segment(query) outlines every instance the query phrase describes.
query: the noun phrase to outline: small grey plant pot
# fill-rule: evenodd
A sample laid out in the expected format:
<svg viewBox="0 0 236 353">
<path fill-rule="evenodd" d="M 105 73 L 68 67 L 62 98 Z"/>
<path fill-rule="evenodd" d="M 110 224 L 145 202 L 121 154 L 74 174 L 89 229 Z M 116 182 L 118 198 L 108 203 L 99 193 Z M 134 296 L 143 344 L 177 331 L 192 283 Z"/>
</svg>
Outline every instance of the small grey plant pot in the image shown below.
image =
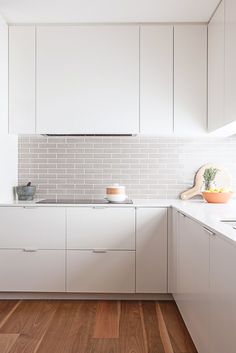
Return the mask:
<svg viewBox="0 0 236 353">
<path fill-rule="evenodd" d="M 23 201 L 32 201 L 36 192 L 36 186 L 17 186 L 16 188 L 16 192 L 18 196 L 18 200 Z"/>
</svg>

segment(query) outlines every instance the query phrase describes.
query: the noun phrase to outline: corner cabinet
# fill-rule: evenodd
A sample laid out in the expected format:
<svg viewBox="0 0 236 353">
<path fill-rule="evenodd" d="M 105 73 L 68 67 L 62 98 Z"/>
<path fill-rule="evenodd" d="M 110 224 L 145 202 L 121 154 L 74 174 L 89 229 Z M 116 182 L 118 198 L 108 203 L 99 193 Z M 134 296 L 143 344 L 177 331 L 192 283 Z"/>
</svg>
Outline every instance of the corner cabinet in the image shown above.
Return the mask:
<svg viewBox="0 0 236 353">
<path fill-rule="evenodd" d="M 177 293 L 174 293 L 174 297 L 189 331 L 199 353 L 209 353 L 209 267 L 209 258 L 210 232 L 198 223 L 178 212 L 178 239 L 177 262 Z"/>
<path fill-rule="evenodd" d="M 163 208 L 137 208 L 136 221 L 136 293 L 167 293 L 167 245 L 168 241 L 167 230 L 167 209 Z"/>
</svg>

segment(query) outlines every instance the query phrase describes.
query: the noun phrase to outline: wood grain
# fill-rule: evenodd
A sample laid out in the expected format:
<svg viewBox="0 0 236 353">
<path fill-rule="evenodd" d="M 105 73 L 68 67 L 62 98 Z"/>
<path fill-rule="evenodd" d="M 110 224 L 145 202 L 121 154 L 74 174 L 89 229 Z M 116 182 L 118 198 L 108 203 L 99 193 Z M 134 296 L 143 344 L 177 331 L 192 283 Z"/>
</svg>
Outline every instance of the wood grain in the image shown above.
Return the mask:
<svg viewBox="0 0 236 353">
<path fill-rule="evenodd" d="M 129 353 L 197 353 L 196 349 L 186 328 L 177 307 L 174 302 L 134 301 L 42 301 L 0 301 L 0 353 Z"/>
<path fill-rule="evenodd" d="M 157 353 L 165 353 L 161 338 L 159 329 L 158 320 L 155 309 L 155 303 L 153 302 L 143 302 L 140 308 L 143 325 L 144 334 L 146 337 L 146 343 L 148 352 Z"/>
<path fill-rule="evenodd" d="M 9 351 L 9 353 L 30 353 L 35 351 L 38 347 L 49 325 L 52 318 L 56 311 L 57 303 L 52 301 L 23 301 L 13 313 L 11 316 L 11 320 L 9 320 L 4 324 L 0 330 L 1 333 L 12 333 L 19 334 L 19 337 Z"/>
<path fill-rule="evenodd" d="M 84 353 L 88 351 L 89 347 L 89 341 L 92 336 L 93 331 L 93 327 L 95 320 L 96 306 L 96 302 L 77 301 L 61 302 L 51 323 L 36 353 L 49 353 L 53 352 L 62 353 Z"/>
<path fill-rule="evenodd" d="M 10 350 L 13 345 L 19 336 L 18 334 L 0 334 L 0 352 L 3 353 L 9 353 Z"/>
<path fill-rule="evenodd" d="M 197 353 L 196 349 L 189 333 L 182 318 L 176 305 L 174 302 L 159 302 L 159 306 L 161 310 L 166 326 L 173 348 L 175 353 Z"/>
<path fill-rule="evenodd" d="M 20 304 L 20 301 L 17 301 L 14 300 L 10 301 L 0 301 L 0 328 L 1 328 L 12 314 Z"/>
<path fill-rule="evenodd" d="M 161 338 L 165 353 L 174 353 L 170 338 L 168 334 L 168 332 L 163 317 L 159 304 L 156 304 L 156 309 L 158 320 L 158 324 Z"/>
<path fill-rule="evenodd" d="M 121 308 L 120 307 L 120 302 L 114 301 L 102 301 L 98 303 L 97 308 L 93 338 L 119 338 L 119 332 L 120 312 Z"/>
<path fill-rule="evenodd" d="M 143 330 L 140 312 L 139 302 L 133 301 L 123 301 L 121 304 L 120 332 L 120 339 L 119 337 L 120 345 L 120 352 L 125 353 L 129 353 L 133 352 L 138 353 L 148 353 L 146 349 L 145 339 L 143 334 Z"/>
</svg>

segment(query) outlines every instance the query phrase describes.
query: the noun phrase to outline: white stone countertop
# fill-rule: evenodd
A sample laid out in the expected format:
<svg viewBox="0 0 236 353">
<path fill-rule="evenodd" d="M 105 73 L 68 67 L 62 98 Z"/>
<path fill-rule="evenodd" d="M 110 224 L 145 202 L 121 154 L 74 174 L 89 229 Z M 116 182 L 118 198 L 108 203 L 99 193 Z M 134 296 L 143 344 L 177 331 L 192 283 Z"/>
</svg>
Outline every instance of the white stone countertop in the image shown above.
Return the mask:
<svg viewBox="0 0 236 353">
<path fill-rule="evenodd" d="M 209 204 L 201 200 L 191 200 L 185 201 L 173 199 L 155 199 L 151 200 L 133 200 L 133 204 L 98 204 L 94 205 L 88 204 L 36 204 L 40 200 L 28 201 L 0 201 L 0 207 L 72 207 L 97 207 L 101 206 L 106 207 L 172 207 L 188 216 L 222 237 L 236 245 L 236 231 L 230 225 L 222 223 L 221 220 L 236 220 L 236 200 L 231 200 L 226 204 Z"/>
</svg>

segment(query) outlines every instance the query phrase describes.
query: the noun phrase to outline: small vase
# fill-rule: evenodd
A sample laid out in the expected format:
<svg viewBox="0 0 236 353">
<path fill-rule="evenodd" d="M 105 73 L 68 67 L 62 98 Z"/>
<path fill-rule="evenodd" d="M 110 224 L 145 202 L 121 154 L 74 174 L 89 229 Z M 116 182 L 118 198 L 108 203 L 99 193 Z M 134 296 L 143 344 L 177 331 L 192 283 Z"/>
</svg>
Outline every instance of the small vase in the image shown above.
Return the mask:
<svg viewBox="0 0 236 353">
<path fill-rule="evenodd" d="M 214 181 L 212 181 L 206 182 L 205 180 L 204 185 L 204 190 L 206 191 L 211 189 L 215 189 L 216 187 L 216 185 Z"/>
</svg>

